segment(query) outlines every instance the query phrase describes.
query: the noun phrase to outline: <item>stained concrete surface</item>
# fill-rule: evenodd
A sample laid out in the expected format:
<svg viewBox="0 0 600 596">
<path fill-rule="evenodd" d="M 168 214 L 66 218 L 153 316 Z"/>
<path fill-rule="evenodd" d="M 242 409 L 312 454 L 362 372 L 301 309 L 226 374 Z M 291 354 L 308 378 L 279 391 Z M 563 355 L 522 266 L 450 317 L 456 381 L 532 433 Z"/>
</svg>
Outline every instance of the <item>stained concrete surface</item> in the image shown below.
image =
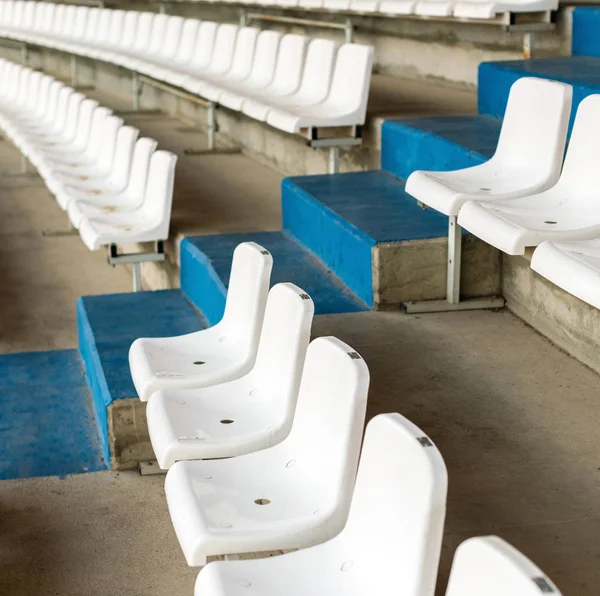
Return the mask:
<svg viewBox="0 0 600 596">
<path fill-rule="evenodd" d="M 424 429 L 439 446 L 449 469 L 449 499 L 439 586 L 444 586 L 455 546 L 469 536 L 494 533 L 512 542 L 543 569 L 566 595 L 595 596 L 600 592 L 600 481 L 599 396 L 600 380 L 596 374 L 568 356 L 507 312 L 459 313 L 409 316 L 399 313 L 365 313 L 316 317 L 314 335 L 335 334 L 349 343 L 365 357 L 372 374 L 369 415 L 398 410 Z M 66 596 L 156 596 L 191 593 L 196 573 L 185 565 L 167 516 L 162 478 L 141 477 L 133 473 L 99 472 L 60 479 L 55 477 L 0 482 L 0 595 L 19 596 L 41 592 Z M 82 294 L 130 290 L 130 275 L 124 268 L 108 268 L 102 253 L 89 253 L 77 236 L 51 239 L 40 237 L 41 228 L 63 226 L 66 219 L 38 178 L 0 178 L 0 264 L 3 282 L 0 286 L 0 352 L 74 347 L 76 343 L 75 299 Z M 203 233 L 249 229 L 275 229 L 278 213 L 278 175 L 240 156 L 181 158 L 174 209 L 175 229 Z M 133 116 L 126 119 L 157 138 L 164 147 L 180 150 L 185 139 L 195 145 L 198 136 L 179 130 L 182 126 L 165 117 Z M 18 168 L 18 153 L 4 141 L 0 145 L 1 170 Z"/>
<path fill-rule="evenodd" d="M 434 440 L 444 456 L 449 472 L 448 510 L 438 594 L 442 595 L 455 547 L 469 536 L 496 534 L 517 546 L 550 576 L 566 596 L 596 596 L 600 590 L 600 511 L 597 506 L 600 494 L 599 377 L 507 312 L 470 312 L 409 316 L 396 311 L 317 316 L 314 326 L 314 336 L 334 334 L 356 348 L 370 366 L 371 378 L 368 417 L 396 410 L 415 422 Z M 42 591 L 67 596 L 166 596 L 172 594 L 191 594 L 196 573 L 186 567 L 171 527 L 164 500 L 162 478 L 137 476 L 133 473 L 100 472 L 60 480 L 56 478 L 0 482 L 0 539 L 2 546 L 0 592 L 16 596 Z"/>
</svg>

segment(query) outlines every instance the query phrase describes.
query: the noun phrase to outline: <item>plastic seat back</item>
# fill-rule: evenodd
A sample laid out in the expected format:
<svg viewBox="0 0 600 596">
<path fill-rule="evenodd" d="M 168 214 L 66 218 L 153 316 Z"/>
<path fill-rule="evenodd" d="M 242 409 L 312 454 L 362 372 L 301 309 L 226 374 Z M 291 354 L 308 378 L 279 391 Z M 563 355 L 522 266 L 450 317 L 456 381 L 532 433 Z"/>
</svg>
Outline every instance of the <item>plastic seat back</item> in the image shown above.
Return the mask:
<svg viewBox="0 0 600 596">
<path fill-rule="evenodd" d="M 565 159 L 563 165 L 559 184 L 568 189 L 570 195 L 576 194 L 587 195 L 595 204 L 600 182 L 600 169 L 598 165 L 600 161 L 600 95 L 596 94 L 585 97 L 579 104 Z"/>
<path fill-rule="evenodd" d="M 300 86 L 297 94 L 303 103 L 310 104 L 316 104 L 324 101 L 327 97 L 331 86 L 331 82 L 334 64 L 337 51 L 337 44 L 331 40 L 321 39 L 314 39 L 309 43 Z"/>
<path fill-rule="evenodd" d="M 67 6 L 64 4 L 57 4 L 54 11 L 51 28 L 49 33 L 54 36 L 60 36 L 61 29 L 63 25 L 65 13 Z"/>
<path fill-rule="evenodd" d="M 33 28 L 35 17 L 35 13 L 36 3 L 29 1 L 25 3 L 23 10 L 22 23 L 22 28 L 26 31 L 31 31 Z"/>
<path fill-rule="evenodd" d="M 134 53 L 142 53 L 146 51 L 149 45 L 153 22 L 154 14 L 145 12 L 141 12 L 138 17 L 135 40 L 131 48 Z"/>
<path fill-rule="evenodd" d="M 285 95 L 293 93 L 298 90 L 301 80 L 305 58 L 309 40 L 308 36 L 293 34 L 283 35 L 280 44 L 273 79 L 268 91 L 276 95 Z"/>
<path fill-rule="evenodd" d="M 450 575 L 446 596 L 539 596 L 546 593 L 561 596 L 559 590 L 542 571 L 519 551 L 497 536 L 470 538 L 462 543 L 456 551 Z"/>
<path fill-rule="evenodd" d="M 162 46 L 159 50 L 159 56 L 162 61 L 171 62 L 177 53 L 182 33 L 182 29 L 184 21 L 183 17 L 175 16 L 170 16 L 167 20 L 164 37 L 164 41 Z"/>
<path fill-rule="evenodd" d="M 123 21 L 122 36 L 115 48 L 118 50 L 125 50 L 133 47 L 136 37 L 136 33 L 138 22 L 139 12 L 131 10 L 127 10 Z"/>
<path fill-rule="evenodd" d="M 84 150 L 88 146 L 88 142 L 91 132 L 93 119 L 99 106 L 98 101 L 87 98 L 82 101 L 79 111 L 76 136 L 73 143 L 74 147 Z M 98 116 L 102 114 L 102 112 L 98 112 Z"/>
<path fill-rule="evenodd" d="M 85 99 L 85 95 L 78 92 L 74 92 L 69 96 L 66 111 L 66 117 L 63 134 L 63 138 L 70 140 L 75 139 L 80 123 L 80 112 L 82 104 Z"/>
<path fill-rule="evenodd" d="M 250 73 L 252 68 L 257 41 L 260 29 L 252 27 L 241 27 L 237 34 L 234 51 L 230 67 L 226 69 L 227 73 L 227 77 L 236 80 L 241 80 L 247 77 Z"/>
<path fill-rule="evenodd" d="M 314 302 L 302 289 L 291 283 L 278 283 L 269 292 L 255 363 L 252 374 L 261 379 L 261 387 L 268 388 L 282 398 L 272 407 L 280 409 L 279 420 L 292 422 L 305 357 L 309 342 L 314 311 Z M 289 425 L 284 434 L 289 430 Z"/>
<path fill-rule="evenodd" d="M 174 57 L 174 61 L 179 65 L 188 65 L 192 60 L 198 36 L 198 33 L 201 21 L 197 19 L 185 19 L 182 25 L 182 30 L 176 55 Z"/>
<path fill-rule="evenodd" d="M 273 262 L 271 254 L 263 247 L 253 242 L 243 242 L 234 249 L 227 293 L 227 298 L 224 313 L 220 324 L 226 329 L 226 333 L 242 345 L 247 346 L 257 346 L 262 327 L 266 305 Z"/>
<path fill-rule="evenodd" d="M 398 413 L 377 415 L 367 425 L 355 488 L 347 524 L 339 538 L 347 545 L 348 553 L 366 589 L 381 596 L 411 595 L 430 596 L 434 594 L 444 528 L 448 481 L 445 463 L 437 447 L 417 426 Z"/>
<path fill-rule="evenodd" d="M 559 176 L 563 159 L 571 106 L 572 88 L 568 85 L 555 81 L 530 77 L 523 77 L 515 82 L 511 88 L 496 151 L 491 160 L 518 170 L 525 170 L 535 175 L 535 180 L 548 186 L 554 184 Z"/>
<path fill-rule="evenodd" d="M 119 130 L 123 125 L 123 119 L 111 114 L 104 119 L 100 136 L 100 141 L 93 153 L 95 157 L 95 167 L 101 172 L 109 172 L 112 166 L 116 150 L 116 143 Z M 89 143 L 95 145 L 91 138 Z"/>
<path fill-rule="evenodd" d="M 327 100 L 328 104 L 345 113 L 356 113 L 356 124 L 363 124 L 365 120 L 372 69 L 373 46 L 354 44 L 344 44 L 338 51 L 330 92 Z"/>
<path fill-rule="evenodd" d="M 2 26 L 9 28 L 12 26 L 12 17 L 14 6 L 14 0 L 7 0 L 0 3 L 2 8 Z"/>
<path fill-rule="evenodd" d="M 33 28 L 34 32 L 39 32 L 43 31 L 45 25 L 46 9 L 46 3 L 42 2 L 37 2 L 36 4 L 34 21 Z M 8 4 L 8 2 L 2 2 L 0 5 L 0 9 Z M 2 22 L 4 22 L 4 18 L 2 15 Z"/>
<path fill-rule="evenodd" d="M 254 88 L 259 89 L 268 85 L 273 79 L 276 61 L 279 47 L 282 37 L 281 33 L 273 31 L 262 31 L 258 36 L 256 43 L 256 47 L 250 75 L 247 81 L 248 85 Z"/>
<path fill-rule="evenodd" d="M 295 459 L 294 473 L 307 475 L 311 480 L 306 482 L 322 489 L 318 514 L 324 521 L 320 536 L 315 534 L 313 544 L 332 537 L 341 530 L 346 521 L 357 467 L 365 415 L 369 382 L 369 372 L 366 364 L 357 352 L 345 343 L 334 337 L 319 337 L 310 344 L 307 352 L 292 429 L 287 439 L 281 444 L 289 455 Z"/>
<path fill-rule="evenodd" d="M 89 9 L 84 38 L 88 43 L 96 39 L 96 33 L 99 23 L 101 9 L 93 7 Z"/>
<path fill-rule="evenodd" d="M 200 25 L 198 30 L 197 39 L 193 53 L 192 59 L 188 68 L 192 71 L 206 68 L 211 61 L 219 27 L 218 23 L 207 21 L 203 21 Z"/>
<path fill-rule="evenodd" d="M 150 167 L 145 196 L 142 208 L 147 221 L 156 228 L 157 235 L 156 240 L 164 240 L 168 238 L 173 197 L 175 169 L 178 156 L 170 152 L 158 149 L 151 157 Z"/>
<path fill-rule="evenodd" d="M 124 190 L 127 185 L 132 164 L 133 155 L 136 142 L 139 135 L 139 129 L 128 125 L 120 127 L 117 135 L 110 179 L 115 188 L 119 190 Z"/>
<path fill-rule="evenodd" d="M 135 201 L 137 206 L 141 205 L 145 194 L 151 157 L 156 149 L 158 144 L 156 140 L 151 138 L 143 137 L 138 139 L 135 145 L 126 191 L 126 194 Z"/>
<path fill-rule="evenodd" d="M 22 21 L 25 2 L 24 0 L 16 0 L 13 5 L 12 9 L 11 22 L 11 28 L 15 29 L 19 29 L 21 27 Z"/>
<path fill-rule="evenodd" d="M 110 9 L 101 9 L 95 34 L 95 37 L 91 40 L 94 44 L 102 46 L 107 45 L 111 34 L 111 23 L 112 15 L 114 11 Z"/>
<path fill-rule="evenodd" d="M 107 37 L 106 44 L 110 49 L 117 47 L 123 35 L 123 29 L 126 11 L 122 10 L 113 10 L 110 20 L 109 33 Z"/>
<path fill-rule="evenodd" d="M 240 28 L 235 25 L 229 24 L 220 24 L 217 30 L 209 68 L 210 72 L 217 74 L 222 74 L 230 69 L 236 46 L 236 39 Z"/>
<path fill-rule="evenodd" d="M 152 20 L 152 24 L 150 36 L 150 41 L 147 50 L 148 54 L 153 57 L 160 55 L 165 39 L 167 24 L 170 17 L 165 14 L 155 14 Z"/>
<path fill-rule="evenodd" d="M 76 9 L 72 34 L 72 38 L 76 40 L 83 39 L 87 28 L 87 21 L 89 14 L 90 8 L 83 6 L 77 6 Z"/>
</svg>

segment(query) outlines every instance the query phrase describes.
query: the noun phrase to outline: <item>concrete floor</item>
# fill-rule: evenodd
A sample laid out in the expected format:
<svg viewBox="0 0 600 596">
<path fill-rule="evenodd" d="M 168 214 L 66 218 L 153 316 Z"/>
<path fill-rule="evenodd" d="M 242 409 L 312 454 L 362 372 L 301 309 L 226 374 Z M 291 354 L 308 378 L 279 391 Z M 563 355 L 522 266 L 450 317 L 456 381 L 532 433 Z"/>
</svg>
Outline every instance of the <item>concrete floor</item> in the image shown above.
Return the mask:
<svg viewBox="0 0 600 596">
<path fill-rule="evenodd" d="M 397 410 L 423 428 L 440 448 L 449 470 L 449 496 L 440 585 L 444 586 L 455 547 L 469 536 L 497 534 L 521 549 L 553 579 L 565 595 L 596 596 L 600 589 L 600 512 L 597 505 L 600 494 L 599 428 L 600 418 L 596 402 L 600 389 L 599 377 L 555 347 L 509 313 L 467 312 L 422 316 L 397 313 L 365 313 L 316 317 L 314 335 L 334 334 L 348 342 L 362 354 L 370 368 L 372 380 L 368 416 Z M 0 593 L 15 596 L 41 592 L 71 596 L 162 596 L 191 593 L 196 572 L 186 567 L 168 519 L 161 477 L 140 477 L 133 473 L 100 472 L 86 475 L 0 482 L 0 532 L 3 555 L 0 559 Z"/>
<path fill-rule="evenodd" d="M 510 541 L 536 562 L 557 584 L 565 595 L 596 596 L 600 591 L 600 467 L 599 408 L 600 378 L 508 313 L 477 312 L 411 316 L 393 312 L 322 316 L 315 319 L 314 335 L 335 334 L 355 347 L 369 364 L 372 379 L 369 415 L 397 410 L 422 427 L 439 446 L 449 469 L 449 497 L 440 586 L 444 586 L 453 553 L 459 542 L 472 535 L 496 534 Z M 191 593 L 196 572 L 186 567 L 170 525 L 164 500 L 163 479 L 127 473 L 100 472 L 64 478 L 39 478 L 0 482 L 0 595 L 18 596 L 44 592 L 64 596 L 162 596 Z M 39 178 L 0 177 L 0 262 L 2 277 L 0 288 L 0 353 L 76 347 L 75 299 L 80 295 L 130 290 L 130 275 L 124 268 L 109 268 L 102 253 L 89 253 L 78 237 L 42 238 L 42 228 L 64 226 L 66 221 Z M 279 226 L 279 175 L 241 156 L 182 157 L 179 166 L 173 225 L 176 232 L 211 233 L 236 230 L 275 229 Z M 192 137 L 170 118 L 139 116 L 127 120 L 159 139 L 161 146 L 178 150 Z M 18 155 L 8 142 L 0 143 L 0 168 L 5 172 L 18 168 Z"/>
</svg>

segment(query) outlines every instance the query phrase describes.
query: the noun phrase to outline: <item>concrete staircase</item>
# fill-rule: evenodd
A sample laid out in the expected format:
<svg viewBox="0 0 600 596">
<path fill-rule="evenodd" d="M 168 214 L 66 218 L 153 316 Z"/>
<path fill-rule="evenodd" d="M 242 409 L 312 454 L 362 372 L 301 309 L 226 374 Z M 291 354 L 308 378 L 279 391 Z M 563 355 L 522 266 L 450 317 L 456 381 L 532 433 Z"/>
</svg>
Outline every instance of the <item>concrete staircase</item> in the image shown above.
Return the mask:
<svg viewBox="0 0 600 596">
<path fill-rule="evenodd" d="M 281 185 L 282 231 L 188 237 L 180 245 L 181 290 L 132 295 L 83 298 L 79 305 L 81 342 L 80 346 L 91 385 L 106 452 L 110 452 L 113 464 L 127 466 L 149 454 L 147 440 L 139 430 L 144 427 L 143 406 L 135 396 L 128 372 L 126 354 L 128 346 L 137 336 L 176 335 L 216 323 L 223 313 L 232 251 L 239 242 L 252 239 L 268 248 L 274 256 L 273 282 L 293 281 L 308 291 L 315 301 L 317 314 L 356 312 L 371 308 L 398 307 L 403 301 L 444 298 L 447 219 L 437 212 L 423 210 L 404 192 L 404 179 L 415 169 L 446 170 L 476 165 L 493 155 L 510 86 L 520 76 L 534 75 L 562 80 L 575 86 L 575 106 L 584 96 L 600 91 L 600 44 L 588 30 L 597 30 L 600 9 L 576 9 L 573 57 L 482 64 L 479 68 L 479 115 L 385 120 L 381 132 L 381 170 L 286 178 Z M 600 343 L 600 317 L 596 311 L 532 273 L 527 257 L 509 257 L 465 234 L 461 291 L 465 298 L 503 293 L 509 308 L 581 361 L 600 371 L 596 356 Z M 114 328 L 120 329 L 116 337 L 105 336 Z"/>
</svg>

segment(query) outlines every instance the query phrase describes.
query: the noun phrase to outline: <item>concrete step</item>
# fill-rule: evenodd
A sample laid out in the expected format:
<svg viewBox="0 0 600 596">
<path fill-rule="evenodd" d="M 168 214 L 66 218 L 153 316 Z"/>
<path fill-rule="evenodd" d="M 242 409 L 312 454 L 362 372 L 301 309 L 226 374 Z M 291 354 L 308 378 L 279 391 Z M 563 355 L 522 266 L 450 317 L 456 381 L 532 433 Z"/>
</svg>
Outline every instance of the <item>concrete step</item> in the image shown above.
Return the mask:
<svg viewBox="0 0 600 596">
<path fill-rule="evenodd" d="M 212 235 L 187 238 L 182 241 L 180 251 L 181 273 L 181 288 L 191 302 L 201 309 L 210 325 L 216 324 L 223 315 L 233 252 L 238 244 L 245 241 L 254 241 L 265 247 L 273 256 L 274 264 L 271 280 L 272 284 L 291 281 L 306 290 L 314 300 L 316 314 L 327 314 L 353 312 L 368 310 L 368 306 L 355 295 L 313 255 L 284 231 Z"/>
<path fill-rule="evenodd" d="M 80 358 L 76 350 L 58 350 L 54 351 L 19 353 L 0 356 L 0 384 L 3 388 L 0 403 L 0 480 L 81 473 L 106 469 L 91 402 Z"/>
<path fill-rule="evenodd" d="M 102 451 L 112 467 L 125 468 L 135 466 L 138 461 L 154 459 L 148 436 L 145 414 L 145 404 L 138 399 L 129 371 L 128 352 L 132 342 L 139 337 L 156 337 L 178 335 L 192 332 L 205 328 L 205 320 L 188 301 L 180 290 L 163 290 L 165 291 L 113 294 L 81 297 L 77 303 L 79 349 L 92 395 L 93 406 L 100 433 Z"/>
<path fill-rule="evenodd" d="M 282 213 L 284 229 L 321 260 L 355 294 L 369 306 L 398 305 L 402 301 L 443 298 L 445 290 L 445 268 L 447 237 L 447 218 L 438 212 L 422 210 L 404 190 L 404 181 L 384 170 L 341 174 L 287 178 L 282 185 Z M 498 256 L 495 250 L 471 237 L 465 244 L 465 270 L 463 289 L 465 296 L 482 296 L 494 294 L 498 288 Z M 470 263 L 479 271 L 476 279 L 469 276 Z"/>
<path fill-rule="evenodd" d="M 590 56 L 600 58 L 600 37 L 598 33 L 600 30 L 600 8 L 594 7 L 583 7 L 579 6 L 574 9 L 573 13 L 572 36 L 572 56 Z"/>
<path fill-rule="evenodd" d="M 478 110 L 480 114 L 500 119 L 504 113 L 511 85 L 519 78 L 525 76 L 533 76 L 560 81 L 573 86 L 573 105 L 571 115 L 571 127 L 580 101 L 589 95 L 600 93 L 600 58 L 587 56 L 570 56 L 539 59 L 482 63 L 479 67 L 479 81 Z"/>
</svg>

